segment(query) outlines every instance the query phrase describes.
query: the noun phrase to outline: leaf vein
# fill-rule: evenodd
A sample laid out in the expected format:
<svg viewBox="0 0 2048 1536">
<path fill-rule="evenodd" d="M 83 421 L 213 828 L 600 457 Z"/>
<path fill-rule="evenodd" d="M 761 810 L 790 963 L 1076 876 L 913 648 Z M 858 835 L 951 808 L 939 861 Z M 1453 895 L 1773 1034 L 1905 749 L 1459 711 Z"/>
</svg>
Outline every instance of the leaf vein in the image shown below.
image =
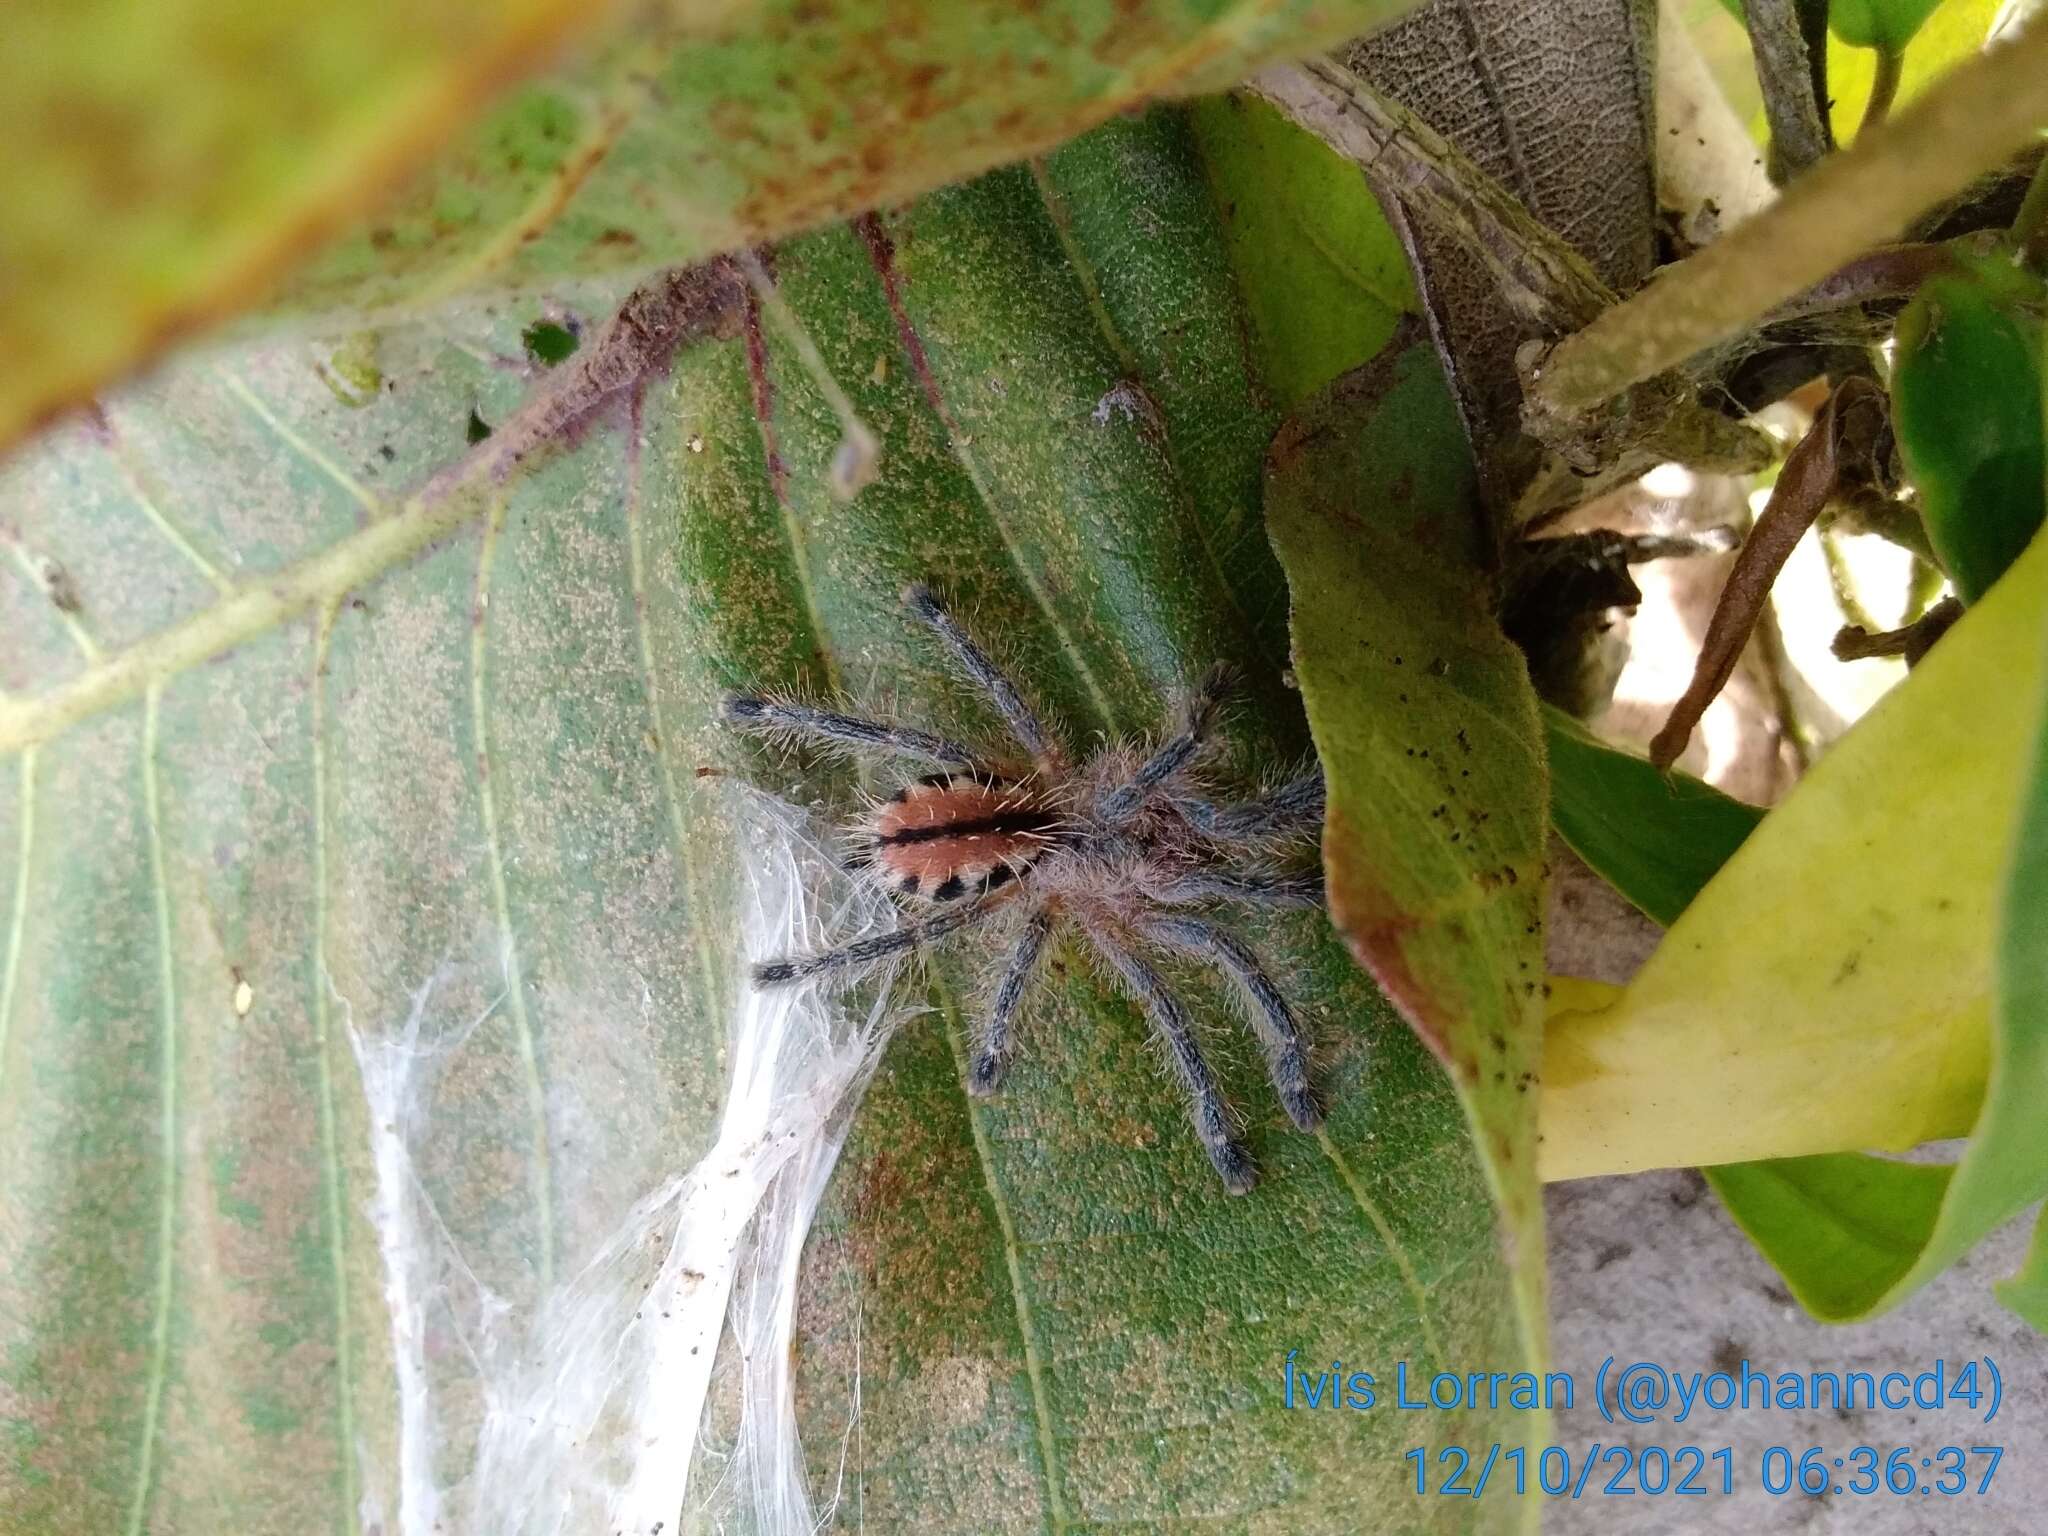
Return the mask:
<svg viewBox="0 0 2048 1536">
<path fill-rule="evenodd" d="M 1366 1191 L 1358 1177 L 1335 1144 L 1327 1128 L 1316 1131 L 1316 1140 L 1360 1210 L 1377 1232 L 1398 1269 L 1415 1305 L 1420 1330 L 1435 1369 L 1444 1370 L 1447 1359 L 1431 1319 L 1427 1288 L 1422 1284 L 1411 1257 L 1377 1204 Z"/>
<path fill-rule="evenodd" d="M 881 284 L 903 348 L 933 410 L 945 430 L 953 457 L 960 465 L 1001 542 L 1021 585 L 1044 619 L 1096 709 L 1098 727 L 1114 731 L 1118 715 L 1066 624 L 1061 620 L 1042 582 L 1035 576 L 967 437 L 960 429 L 946 402 L 922 341 L 904 303 L 887 236 L 873 213 L 861 217 L 857 225 Z"/>
<path fill-rule="evenodd" d="M 533 1028 L 525 1001 L 524 984 L 511 915 L 501 827 L 497 811 L 488 729 L 486 666 L 491 569 L 505 517 L 505 497 L 494 496 L 479 556 L 471 630 L 471 699 L 475 765 L 499 939 L 499 960 L 514 1019 L 516 1040 L 525 1076 L 534 1145 L 532 1177 L 538 1244 L 537 1268 L 542 1292 L 552 1288 L 554 1252 L 551 1163 L 545 1097 Z"/>
<path fill-rule="evenodd" d="M 344 1198 L 345 1172 L 340 1162 L 331 1051 L 330 975 L 327 958 L 329 838 L 327 778 L 326 662 L 336 606 L 330 601 L 316 622 L 310 685 L 310 749 L 313 783 L 313 1009 L 322 1165 L 323 1202 L 335 1307 L 337 1422 L 345 1510 L 350 1530 L 361 1532 L 355 1476 L 355 1436 L 353 1422 L 353 1365 L 349 1323 L 349 1292 L 345 1247 Z"/>
<path fill-rule="evenodd" d="M 97 406 L 97 418 L 103 429 L 104 441 L 134 499 L 152 525 L 220 594 L 225 595 L 233 590 L 233 582 L 201 552 L 191 537 L 163 510 L 162 499 L 151 482 L 153 478 L 105 406 Z"/>
<path fill-rule="evenodd" d="M 996 1174 L 993 1152 L 976 1100 L 963 1093 L 968 1120 L 982 1175 L 1003 1241 L 1004 1257 L 1016 1312 L 1044 1474 L 1051 1525 L 1055 1534 L 1074 1528 L 1065 1501 L 1045 1367 L 1037 1344 L 1034 1312 L 1023 1274 L 1022 1256 L 1012 1212 Z M 947 1016 L 945 1034 L 956 1065 L 959 1083 L 966 1083 L 969 1070 L 963 1047 L 963 1022 L 950 995 L 943 1004 Z"/>
<path fill-rule="evenodd" d="M 36 805 L 36 749 L 30 748 L 20 754 L 18 804 L 19 823 L 16 870 L 4 973 L 0 973 L 0 1080 L 4 1080 L 7 1044 L 25 940 Z"/>
<path fill-rule="evenodd" d="M 644 458 L 646 447 L 642 392 L 636 391 L 632 399 L 626 503 L 629 574 L 638 645 L 658 769 L 661 775 L 687 908 L 684 915 L 697 955 L 705 988 L 704 1007 L 707 1018 L 723 994 L 716 947 L 710 938 L 707 903 L 703 900 L 701 871 L 688 830 L 673 741 L 663 716 L 659 673 L 654 654 L 644 533 Z"/>
<path fill-rule="evenodd" d="M 1082 290 L 1090 314 L 1124 377 L 1143 387 L 1145 372 L 1108 308 L 1094 263 L 1075 237 L 1064 194 L 1052 182 L 1044 157 L 1034 157 L 1029 164 L 1033 181 L 1057 239 Z M 1249 616 L 1212 537 L 1213 530 L 1196 513 L 1172 437 L 1162 420 L 1159 424 L 1159 448 L 1169 467 L 1174 502 L 1207 566 L 1216 591 L 1222 595 L 1248 635 L 1253 631 Z"/>
<path fill-rule="evenodd" d="M 218 375 L 227 389 L 262 423 L 307 463 L 318 469 L 361 506 L 372 519 L 381 519 L 391 510 L 388 504 L 351 475 L 325 453 L 276 415 L 240 376 L 222 368 Z"/>
<path fill-rule="evenodd" d="M 157 764 L 161 707 L 161 689 L 153 686 L 146 695 L 142 769 L 145 821 L 148 836 L 158 950 L 161 1017 L 161 1094 L 159 1155 L 163 1164 L 160 1193 L 154 1307 L 150 1333 L 150 1356 L 144 1390 L 144 1410 L 134 1488 L 126 1529 L 129 1536 L 143 1536 L 154 1475 L 154 1453 L 168 1368 L 170 1321 L 175 1276 L 174 1255 L 178 1164 L 177 1033 L 177 999 L 171 913 L 164 847 L 161 793 Z"/>
</svg>

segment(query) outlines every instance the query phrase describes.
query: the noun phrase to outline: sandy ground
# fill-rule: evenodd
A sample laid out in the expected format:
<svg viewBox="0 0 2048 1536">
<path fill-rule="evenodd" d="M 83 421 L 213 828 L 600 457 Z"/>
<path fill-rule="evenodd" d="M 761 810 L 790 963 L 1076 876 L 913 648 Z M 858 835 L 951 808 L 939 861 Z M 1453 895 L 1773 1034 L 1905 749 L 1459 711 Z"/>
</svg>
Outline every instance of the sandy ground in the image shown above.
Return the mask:
<svg viewBox="0 0 2048 1536">
<path fill-rule="evenodd" d="M 2003 1376 L 2004 1402 L 1990 1426 L 1959 1405 L 1940 1410 L 1695 1412 L 1688 1424 L 1617 1428 L 1604 1422 L 1588 1397 L 1556 1416 L 1555 1441 L 1575 1449 L 1589 1445 L 1731 1447 L 1738 1486 L 1731 1497 L 1593 1497 L 1548 1505 L 1543 1528 L 1552 1536 L 1793 1536 L 2037 1536 L 2048 1529 L 2048 1342 L 1996 1302 L 1989 1286 L 2018 1266 L 2029 1234 L 2025 1222 L 2008 1227 L 1893 1312 L 1868 1324 L 1821 1325 L 1801 1310 L 1695 1172 L 1688 1170 L 1570 1182 L 1549 1189 L 1554 1353 L 1558 1368 L 1589 1384 L 1604 1357 L 1651 1360 L 1684 1372 L 1737 1369 L 1744 1358 L 1762 1372 L 1922 1371 L 1944 1358 L 1952 1371 L 1969 1359 L 1990 1356 Z M 2006 1448 L 1989 1495 L 1770 1496 L 1759 1487 L 1758 1462 L 1767 1446 L 1822 1447 L 1831 1459 L 1860 1445 L 1917 1447 L 1916 1456 L 1951 1444 Z"/>
</svg>

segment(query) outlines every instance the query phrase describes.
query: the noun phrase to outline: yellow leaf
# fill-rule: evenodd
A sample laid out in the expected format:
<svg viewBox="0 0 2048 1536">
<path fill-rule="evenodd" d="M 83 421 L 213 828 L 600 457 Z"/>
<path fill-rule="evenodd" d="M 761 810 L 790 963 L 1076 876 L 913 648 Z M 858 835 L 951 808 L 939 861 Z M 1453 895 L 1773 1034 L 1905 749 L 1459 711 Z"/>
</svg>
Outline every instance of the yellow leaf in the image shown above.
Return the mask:
<svg viewBox="0 0 2048 1536">
<path fill-rule="evenodd" d="M 2038 540 L 1911 676 L 1842 740 L 1701 891 L 1630 986 L 1619 992 L 1576 983 L 1554 989 L 1546 1043 L 1540 1169 L 1550 1179 L 1855 1149 L 1892 1150 L 1969 1130 L 1984 1092 L 1999 893 L 2038 724 L 2034 703 L 2042 694 L 2042 615 L 2048 611 L 2048 540 Z"/>
</svg>

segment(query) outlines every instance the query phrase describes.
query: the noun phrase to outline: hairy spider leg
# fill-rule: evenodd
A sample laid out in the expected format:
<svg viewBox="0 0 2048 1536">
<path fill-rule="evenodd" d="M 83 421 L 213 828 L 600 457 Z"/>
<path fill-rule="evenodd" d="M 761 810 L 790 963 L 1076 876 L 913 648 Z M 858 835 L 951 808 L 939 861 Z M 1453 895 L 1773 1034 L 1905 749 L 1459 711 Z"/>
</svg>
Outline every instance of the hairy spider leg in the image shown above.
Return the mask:
<svg viewBox="0 0 2048 1536">
<path fill-rule="evenodd" d="M 1311 1089 L 1307 1041 L 1281 992 L 1247 945 L 1216 925 L 1186 917 L 1159 917 L 1143 920 L 1138 931 L 1161 945 L 1211 965 L 1235 980 L 1245 1016 L 1264 1050 L 1271 1081 L 1291 1120 L 1303 1131 L 1315 1131 L 1324 1118 Z"/>
<path fill-rule="evenodd" d="M 994 1093 L 999 1085 L 1009 1051 L 1011 1025 L 1053 928 L 1052 916 L 1042 909 L 1033 916 L 1010 953 L 993 999 L 968 1077 L 968 1092 L 983 1097 Z"/>
<path fill-rule="evenodd" d="M 1089 923 L 1085 931 L 1094 946 L 1112 966 L 1128 992 L 1144 1006 L 1189 1100 L 1191 1121 L 1196 1134 L 1229 1193 L 1247 1194 L 1258 1181 L 1254 1163 L 1232 1134 L 1229 1109 L 1211 1069 L 1199 1051 L 1189 1014 L 1151 965 L 1118 942 L 1098 924 Z"/>
<path fill-rule="evenodd" d="M 887 933 L 855 941 L 811 955 L 794 956 L 755 964 L 752 975 L 757 986 L 791 985 L 817 977 L 828 977 L 840 984 L 851 983 L 867 967 L 890 956 L 938 941 L 993 916 L 1003 903 L 1000 892 L 971 902 L 939 909 L 932 915 L 903 925 Z"/>
<path fill-rule="evenodd" d="M 1058 757 L 1033 711 L 1026 704 L 1017 688 L 958 624 L 927 586 L 913 583 L 904 593 L 905 606 L 940 637 L 966 675 L 989 696 L 1014 738 L 1025 748 L 1041 771 L 1052 768 Z"/>
<path fill-rule="evenodd" d="M 1173 803 L 1189 823 L 1204 834 L 1219 841 L 1256 843 L 1319 831 L 1324 815 L 1326 785 L 1319 769 L 1252 800 L 1220 806 L 1196 797 L 1176 796 Z"/>
<path fill-rule="evenodd" d="M 1206 675 L 1190 702 L 1183 730 L 1163 744 L 1136 772 L 1127 784 L 1105 795 L 1099 803 L 1099 814 L 1112 824 L 1124 822 L 1134 816 L 1160 784 L 1186 767 L 1206 740 L 1229 680 L 1229 669 L 1218 666 Z"/>
<path fill-rule="evenodd" d="M 799 703 L 753 695 L 730 694 L 723 701 L 723 714 L 728 723 L 739 729 L 764 733 L 782 732 L 850 747 L 871 749 L 984 772 L 980 757 L 963 745 L 924 731 L 827 711 Z"/>
<path fill-rule="evenodd" d="M 1169 906 L 1194 905 L 1209 901 L 1238 902 L 1256 906 L 1287 908 L 1311 908 L 1323 905 L 1324 891 L 1321 872 L 1278 874 L 1230 874 L 1197 869 L 1147 888 L 1147 894 L 1156 902 Z"/>
</svg>

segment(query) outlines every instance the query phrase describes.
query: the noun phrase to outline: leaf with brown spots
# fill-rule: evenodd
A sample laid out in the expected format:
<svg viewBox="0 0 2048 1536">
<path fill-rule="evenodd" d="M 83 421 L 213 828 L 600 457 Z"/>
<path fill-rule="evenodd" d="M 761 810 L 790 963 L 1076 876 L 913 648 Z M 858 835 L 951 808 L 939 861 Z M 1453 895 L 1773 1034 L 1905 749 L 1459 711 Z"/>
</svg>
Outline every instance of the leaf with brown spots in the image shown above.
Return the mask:
<svg viewBox="0 0 2048 1536">
<path fill-rule="evenodd" d="M 1412 320 L 1378 358 L 1339 380 L 1283 427 L 1270 454 L 1267 500 L 1268 527 L 1291 581 L 1294 665 L 1330 790 L 1324 854 L 1332 919 L 1352 949 L 1448 1069 L 1459 1090 L 1498 1198 L 1528 1349 L 1540 1355 L 1543 1335 L 1543 1225 L 1534 1154 L 1543 984 L 1542 897 L 1547 816 L 1544 741 L 1524 661 L 1494 619 L 1473 463 L 1440 371 Z"/>
</svg>

